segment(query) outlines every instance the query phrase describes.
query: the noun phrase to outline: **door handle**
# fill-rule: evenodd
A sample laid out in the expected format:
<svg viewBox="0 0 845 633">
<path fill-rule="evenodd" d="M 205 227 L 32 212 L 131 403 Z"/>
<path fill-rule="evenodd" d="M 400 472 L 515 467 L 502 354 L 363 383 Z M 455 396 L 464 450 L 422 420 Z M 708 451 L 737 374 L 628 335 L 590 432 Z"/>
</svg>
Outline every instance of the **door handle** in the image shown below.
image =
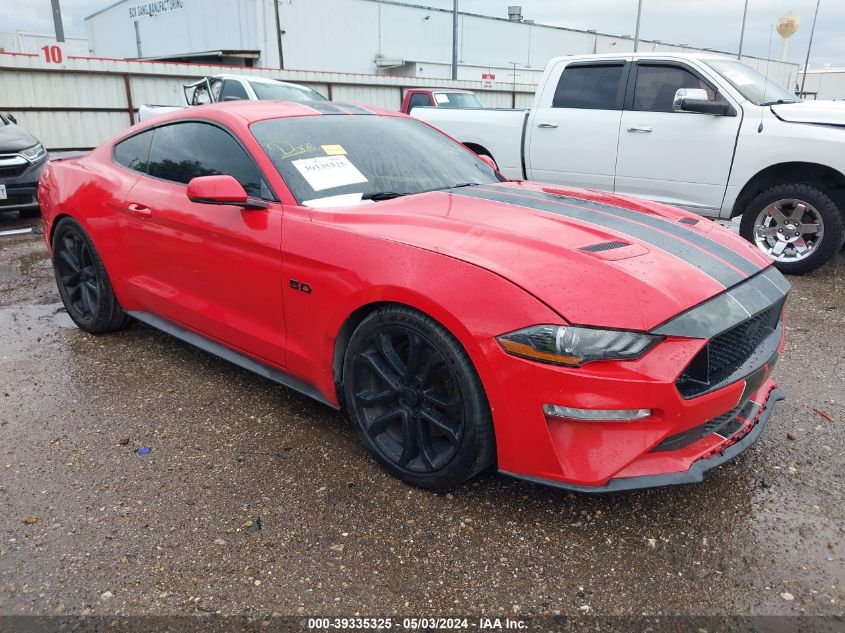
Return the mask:
<svg viewBox="0 0 845 633">
<path fill-rule="evenodd" d="M 147 207 L 143 205 L 135 203 L 131 203 L 127 205 L 126 210 L 131 214 L 138 217 L 143 218 L 148 218 L 152 216 L 152 211 Z"/>
<path fill-rule="evenodd" d="M 539 122 L 538 125 L 539 128 L 556 128 L 558 127 L 558 123 L 554 122 Z"/>
<path fill-rule="evenodd" d="M 642 126 L 631 126 L 627 128 L 627 132 L 637 133 L 635 132 L 646 133 L 650 133 L 654 130 L 650 127 Z"/>
</svg>

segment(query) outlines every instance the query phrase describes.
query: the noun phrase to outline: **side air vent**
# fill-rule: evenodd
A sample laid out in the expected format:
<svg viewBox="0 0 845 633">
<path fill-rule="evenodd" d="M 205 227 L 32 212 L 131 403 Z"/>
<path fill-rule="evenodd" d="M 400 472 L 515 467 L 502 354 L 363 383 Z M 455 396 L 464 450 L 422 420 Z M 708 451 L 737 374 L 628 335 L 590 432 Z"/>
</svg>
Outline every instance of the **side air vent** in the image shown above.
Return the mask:
<svg viewBox="0 0 845 633">
<path fill-rule="evenodd" d="M 581 247 L 578 250 L 585 252 L 601 252 L 630 246 L 630 243 L 622 241 L 607 241 L 593 244 Z"/>
</svg>

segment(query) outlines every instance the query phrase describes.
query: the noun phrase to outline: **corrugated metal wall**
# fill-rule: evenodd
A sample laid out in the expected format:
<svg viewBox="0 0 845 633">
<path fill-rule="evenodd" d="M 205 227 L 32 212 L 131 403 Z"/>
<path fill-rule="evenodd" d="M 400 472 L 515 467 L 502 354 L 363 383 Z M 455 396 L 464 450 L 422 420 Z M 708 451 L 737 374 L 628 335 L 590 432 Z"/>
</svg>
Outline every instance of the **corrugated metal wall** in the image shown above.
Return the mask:
<svg viewBox="0 0 845 633">
<path fill-rule="evenodd" d="M 280 79 L 308 85 L 334 100 L 354 102 L 395 110 L 399 109 L 405 88 L 430 86 L 431 79 L 306 71 L 281 71 L 269 69 L 241 68 L 161 62 L 145 62 L 88 58 L 69 58 L 59 65 L 48 63 L 40 56 L 0 52 L 0 111 L 14 112 L 20 124 L 39 138 L 49 150 L 90 149 L 130 126 L 141 104 L 184 105 L 182 85 L 208 75 L 236 72 L 242 74 Z M 437 86 L 476 90 L 489 107 L 530 107 L 535 86 L 503 84 L 497 91 L 482 90 L 479 81 L 437 80 Z"/>
</svg>

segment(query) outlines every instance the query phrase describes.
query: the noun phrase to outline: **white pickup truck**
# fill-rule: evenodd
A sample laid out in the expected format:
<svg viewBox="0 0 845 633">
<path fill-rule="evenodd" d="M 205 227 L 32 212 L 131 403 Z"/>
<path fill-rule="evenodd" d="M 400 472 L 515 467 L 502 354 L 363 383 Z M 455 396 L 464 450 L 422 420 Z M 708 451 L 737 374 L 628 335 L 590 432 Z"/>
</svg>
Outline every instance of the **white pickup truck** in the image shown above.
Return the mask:
<svg viewBox="0 0 845 633">
<path fill-rule="evenodd" d="M 833 256 L 843 244 L 845 203 L 845 102 L 802 102 L 786 90 L 735 59 L 703 54 L 646 53 L 642 54 L 570 56 L 550 60 L 530 110 L 414 108 L 413 115 L 436 126 L 479 154 L 491 156 L 505 176 L 604 190 L 679 206 L 710 217 L 726 219 L 741 215 L 740 233 L 772 257 L 783 272 L 802 273 L 815 269 Z"/>
</svg>

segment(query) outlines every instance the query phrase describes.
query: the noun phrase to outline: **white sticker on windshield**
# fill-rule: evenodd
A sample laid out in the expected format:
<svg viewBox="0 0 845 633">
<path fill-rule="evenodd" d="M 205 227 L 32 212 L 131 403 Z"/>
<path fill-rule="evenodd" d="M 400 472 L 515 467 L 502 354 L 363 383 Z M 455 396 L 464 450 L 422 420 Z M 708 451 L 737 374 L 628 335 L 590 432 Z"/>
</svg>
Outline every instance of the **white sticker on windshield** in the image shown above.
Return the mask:
<svg viewBox="0 0 845 633">
<path fill-rule="evenodd" d="M 318 209 L 360 205 L 374 202 L 371 200 L 362 200 L 363 191 L 358 193 L 342 194 L 309 200 L 302 201 L 302 206 Z"/>
<path fill-rule="evenodd" d="M 753 83 L 753 79 L 749 77 L 741 71 L 737 70 L 729 70 L 724 72 L 724 75 L 737 86 L 741 86 L 748 85 Z"/>
<path fill-rule="evenodd" d="M 441 93 L 437 93 L 433 95 L 436 102 L 436 103 L 440 104 L 447 103 L 449 102 L 449 98 L 447 94 Z"/>
<path fill-rule="evenodd" d="M 351 163 L 345 155 L 337 155 L 290 161 L 292 165 L 300 172 L 314 191 L 320 191 L 352 184 L 367 182 L 367 178 Z"/>
</svg>

